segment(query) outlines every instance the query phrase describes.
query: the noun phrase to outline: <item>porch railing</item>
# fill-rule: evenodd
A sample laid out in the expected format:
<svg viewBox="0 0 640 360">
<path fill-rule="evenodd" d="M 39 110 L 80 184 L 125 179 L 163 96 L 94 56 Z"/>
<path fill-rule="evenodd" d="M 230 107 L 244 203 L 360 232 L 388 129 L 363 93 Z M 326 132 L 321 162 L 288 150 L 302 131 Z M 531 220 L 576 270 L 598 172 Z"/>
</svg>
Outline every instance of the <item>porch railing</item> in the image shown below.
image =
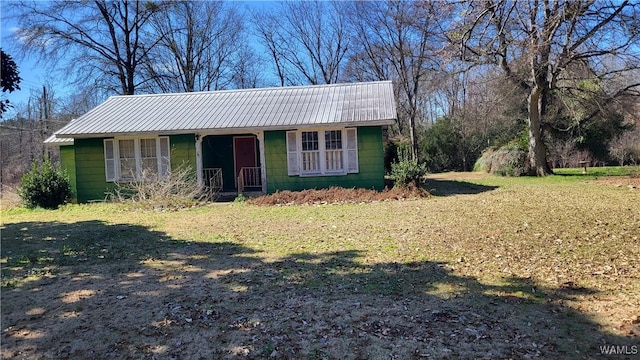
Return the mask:
<svg viewBox="0 0 640 360">
<path fill-rule="evenodd" d="M 241 193 L 243 192 L 245 188 L 262 188 L 261 167 L 241 167 L 238 177 L 238 192 Z"/>
<path fill-rule="evenodd" d="M 205 187 L 207 189 L 215 191 L 222 191 L 223 187 L 223 177 L 222 168 L 203 168 L 203 184 Z"/>
</svg>

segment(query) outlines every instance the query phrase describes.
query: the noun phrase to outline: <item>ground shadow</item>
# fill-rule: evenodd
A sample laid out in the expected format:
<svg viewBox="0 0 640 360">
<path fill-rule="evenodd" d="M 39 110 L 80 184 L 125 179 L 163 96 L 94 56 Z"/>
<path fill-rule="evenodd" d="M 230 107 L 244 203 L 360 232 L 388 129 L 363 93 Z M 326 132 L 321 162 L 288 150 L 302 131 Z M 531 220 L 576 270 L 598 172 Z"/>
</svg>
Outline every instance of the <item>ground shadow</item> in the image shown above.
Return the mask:
<svg viewBox="0 0 640 360">
<path fill-rule="evenodd" d="M 474 278 L 457 274 L 451 264 L 429 261 L 406 263 L 366 263 L 363 251 L 293 254 L 283 258 L 263 258 L 260 252 L 224 236 L 211 243 L 172 240 L 168 235 L 144 227 L 89 221 L 72 224 L 31 222 L 5 225 L 2 229 L 3 282 L 2 301 L 2 358 L 165 358 L 188 359 L 229 358 L 340 358 L 344 359 L 411 358 L 588 358 L 600 356 L 603 345 L 619 345 L 631 352 L 638 338 L 607 335 L 587 316 L 564 304 L 576 296 L 596 291 L 584 288 L 545 288 L 528 278 L 505 278 L 503 286 L 487 285 Z M 17 279 L 13 285 L 4 282 L 11 277 Z"/>
<path fill-rule="evenodd" d="M 483 193 L 499 188 L 496 186 L 481 185 L 463 181 L 438 179 L 430 178 L 425 180 L 423 187 L 429 191 L 432 195 L 437 196 L 467 195 Z"/>
</svg>

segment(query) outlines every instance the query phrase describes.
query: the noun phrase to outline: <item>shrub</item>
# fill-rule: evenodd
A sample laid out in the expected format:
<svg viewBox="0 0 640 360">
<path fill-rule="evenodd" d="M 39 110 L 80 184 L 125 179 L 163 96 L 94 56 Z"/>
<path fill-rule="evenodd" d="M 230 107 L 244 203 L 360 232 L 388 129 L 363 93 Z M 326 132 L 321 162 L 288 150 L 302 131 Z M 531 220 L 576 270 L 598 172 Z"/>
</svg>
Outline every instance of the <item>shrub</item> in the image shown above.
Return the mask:
<svg viewBox="0 0 640 360">
<path fill-rule="evenodd" d="M 485 150 L 474 166 L 474 170 L 479 171 L 485 171 L 492 174 L 502 176 L 522 176 L 527 174 L 527 169 L 526 165 L 527 153 L 520 145 L 511 143 L 501 147 L 496 150 L 492 149 L 492 148 Z"/>
<path fill-rule="evenodd" d="M 22 202 L 26 207 L 31 208 L 40 207 L 48 209 L 54 209 L 70 200 L 72 196 L 71 186 L 67 174 L 54 167 L 49 159 L 45 159 L 40 167 L 34 160 L 30 171 L 24 174 L 19 184 L 18 193 Z"/>
<path fill-rule="evenodd" d="M 181 166 L 172 171 L 168 177 L 159 178 L 153 175 L 148 175 L 143 173 L 140 177 L 133 181 L 125 183 L 116 183 L 115 187 L 108 195 L 108 200 L 119 202 L 125 202 L 127 201 L 136 203 L 140 208 L 161 210 L 168 209 L 177 209 L 189 207 L 196 205 L 202 201 L 214 198 L 216 194 L 213 190 L 203 189 L 198 185 L 195 177 L 195 173 L 190 166 Z"/>
<path fill-rule="evenodd" d="M 238 194 L 234 200 L 234 202 L 239 203 L 241 203 L 247 201 L 247 197 L 246 196 L 242 194 Z"/>
<path fill-rule="evenodd" d="M 428 163 L 429 171 L 434 172 L 441 172 L 451 170 L 465 170 L 463 164 L 464 163 L 463 156 L 465 149 L 460 132 L 456 128 L 456 119 L 448 117 L 441 117 L 425 131 L 421 141 L 421 149 L 424 157 Z"/>
<path fill-rule="evenodd" d="M 473 170 L 475 172 L 484 172 L 489 173 L 491 169 L 491 158 L 494 152 L 494 149 L 495 148 L 491 147 L 486 149 L 476 161 L 474 165 Z"/>
<path fill-rule="evenodd" d="M 384 145 L 384 164 L 385 174 L 391 174 L 391 165 L 398 161 L 398 149 L 402 144 L 402 139 L 396 138 L 390 138 Z"/>
<path fill-rule="evenodd" d="M 418 160 L 412 157 L 408 148 L 404 146 L 404 148 L 399 149 L 397 162 L 391 164 L 391 177 L 395 182 L 395 187 L 406 187 L 412 184 L 416 185 L 421 183 L 422 178 L 427 174 L 426 165 L 418 162 Z"/>
</svg>

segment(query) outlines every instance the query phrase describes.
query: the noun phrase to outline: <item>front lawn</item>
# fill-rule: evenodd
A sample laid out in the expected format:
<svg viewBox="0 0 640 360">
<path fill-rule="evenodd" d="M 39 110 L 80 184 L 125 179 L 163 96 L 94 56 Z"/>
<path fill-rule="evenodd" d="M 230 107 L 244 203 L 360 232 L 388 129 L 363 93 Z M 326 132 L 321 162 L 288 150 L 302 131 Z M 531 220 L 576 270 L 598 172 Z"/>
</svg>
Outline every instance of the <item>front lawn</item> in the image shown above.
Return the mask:
<svg viewBox="0 0 640 360">
<path fill-rule="evenodd" d="M 451 174 L 430 176 L 426 186 L 435 196 L 423 199 L 330 205 L 259 206 L 242 203 L 219 204 L 172 212 L 146 212 L 121 204 L 70 205 L 54 211 L 14 209 L 2 210 L 2 294 L 2 358 L 167 358 L 185 359 L 246 357 L 283 359 L 536 358 L 593 358 L 617 345 L 629 353 L 640 346 L 640 189 L 591 177 L 558 175 L 545 178 L 496 178 L 483 175 Z"/>
</svg>

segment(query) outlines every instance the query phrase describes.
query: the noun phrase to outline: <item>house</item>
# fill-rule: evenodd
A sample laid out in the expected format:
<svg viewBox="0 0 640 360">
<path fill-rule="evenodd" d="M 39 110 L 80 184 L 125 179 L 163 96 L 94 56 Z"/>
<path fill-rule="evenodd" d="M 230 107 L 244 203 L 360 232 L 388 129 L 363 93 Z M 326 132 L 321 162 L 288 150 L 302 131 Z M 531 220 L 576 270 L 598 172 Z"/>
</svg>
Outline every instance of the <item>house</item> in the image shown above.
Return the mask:
<svg viewBox="0 0 640 360">
<path fill-rule="evenodd" d="M 194 170 L 199 184 L 214 187 L 221 191 L 256 191 L 272 193 L 278 190 L 297 190 L 335 186 L 382 189 L 384 185 L 383 129 L 396 121 L 396 108 L 391 81 L 357 83 L 168 94 L 114 96 L 64 127 L 47 140 L 47 144 L 61 146 L 61 163 L 70 175 L 79 202 L 104 199 L 105 193 L 117 182 L 127 182 L 146 174 L 166 176 L 180 165 Z"/>
</svg>

